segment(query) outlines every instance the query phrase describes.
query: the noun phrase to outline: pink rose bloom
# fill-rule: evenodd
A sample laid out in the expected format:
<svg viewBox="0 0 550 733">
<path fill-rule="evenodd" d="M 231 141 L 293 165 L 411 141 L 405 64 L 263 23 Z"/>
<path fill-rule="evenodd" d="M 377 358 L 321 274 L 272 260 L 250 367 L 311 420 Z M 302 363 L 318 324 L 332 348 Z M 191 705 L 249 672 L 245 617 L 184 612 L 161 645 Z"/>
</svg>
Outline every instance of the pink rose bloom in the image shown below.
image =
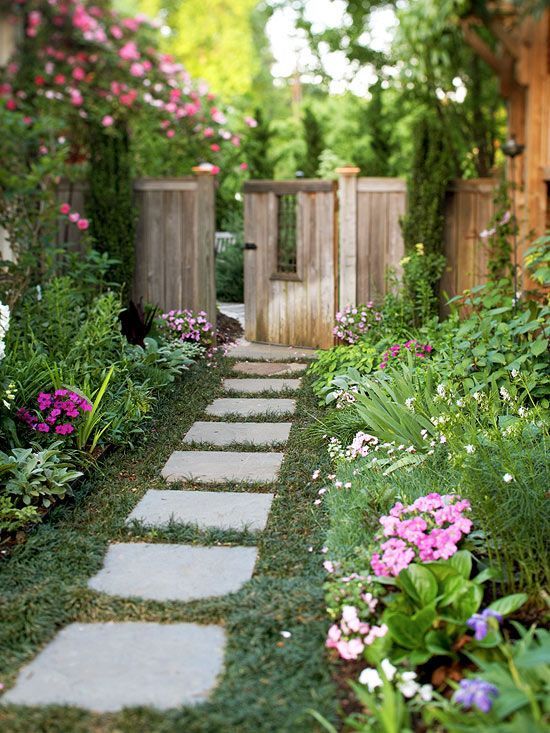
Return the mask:
<svg viewBox="0 0 550 733">
<path fill-rule="evenodd" d="M 110 115 L 105 115 L 102 119 L 102 125 L 105 127 L 109 127 L 113 125 L 114 123 L 114 118 Z"/>
<path fill-rule="evenodd" d="M 214 143 L 210 145 L 210 149 L 215 152 L 217 152 L 221 149 L 219 144 L 215 143 Z"/>
<path fill-rule="evenodd" d="M 77 67 L 73 69 L 72 75 L 75 80 L 80 81 L 84 79 L 86 75 L 86 72 L 81 67 Z"/>
<path fill-rule="evenodd" d="M 62 203 L 59 208 L 60 213 L 64 215 L 68 215 L 71 211 L 71 207 L 69 203 Z"/>
<path fill-rule="evenodd" d="M 221 169 L 219 166 L 213 165 L 211 169 L 212 174 L 215 175 L 219 174 Z"/>
<path fill-rule="evenodd" d="M 252 117 L 248 116 L 244 118 L 245 123 L 251 128 L 254 128 L 258 126 L 258 122 Z"/>
<path fill-rule="evenodd" d="M 116 39 L 119 40 L 123 37 L 123 33 L 119 26 L 113 25 L 110 30 L 111 35 Z"/>
<path fill-rule="evenodd" d="M 166 137 L 171 139 L 172 138 L 175 136 L 175 131 L 172 129 L 168 129 L 166 133 Z"/>
<path fill-rule="evenodd" d="M 77 225 L 78 229 L 83 230 L 87 230 L 89 227 L 89 221 L 86 219 L 80 219 L 77 223 Z"/>
<path fill-rule="evenodd" d="M 203 133 L 205 138 L 209 138 L 213 137 L 215 133 L 213 128 L 209 127 L 208 127 L 206 128 L 205 128 Z"/>
<path fill-rule="evenodd" d="M 248 168 L 248 164 L 245 162 L 241 162 L 239 166 L 240 169 L 244 171 L 246 171 Z"/>
<path fill-rule="evenodd" d="M 130 70 L 130 74 L 135 77 L 143 77 L 145 73 L 145 70 L 142 63 L 135 62 L 131 64 Z"/>
<path fill-rule="evenodd" d="M 129 61 L 138 61 L 140 58 L 140 54 L 138 50 L 135 42 L 130 41 L 120 48 L 118 54 L 121 59 Z"/>
<path fill-rule="evenodd" d="M 80 214 L 76 212 L 74 212 L 69 215 L 69 219 L 72 223 L 76 223 L 78 222 L 80 218 Z"/>
<path fill-rule="evenodd" d="M 73 106 L 80 106 L 82 105 L 84 100 L 83 99 L 82 94 L 77 90 L 71 90 L 70 93 L 70 101 Z"/>
</svg>

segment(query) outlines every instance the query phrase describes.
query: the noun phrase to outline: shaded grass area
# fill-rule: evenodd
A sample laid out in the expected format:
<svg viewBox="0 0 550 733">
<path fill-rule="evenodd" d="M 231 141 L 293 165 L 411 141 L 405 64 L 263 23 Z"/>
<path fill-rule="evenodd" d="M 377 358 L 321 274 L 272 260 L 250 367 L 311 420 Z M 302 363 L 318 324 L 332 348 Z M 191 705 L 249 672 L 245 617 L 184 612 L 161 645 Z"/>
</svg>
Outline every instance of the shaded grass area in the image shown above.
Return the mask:
<svg viewBox="0 0 550 733">
<path fill-rule="evenodd" d="M 247 532 L 200 531 L 197 527 L 172 525 L 155 531 L 125 524 L 126 517 L 148 488 L 167 488 L 158 474 L 173 449 L 180 449 L 183 436 L 194 420 L 203 418 L 204 407 L 221 393 L 220 378 L 229 373 L 231 361 L 225 360 L 219 370 L 196 368 L 162 400 L 144 444 L 136 450 L 116 453 L 107 459 L 100 473 L 83 484 L 73 504 L 59 507 L 0 568 L 0 680 L 10 686 L 19 670 L 64 626 L 73 622 L 143 620 L 162 622 L 192 621 L 223 624 L 228 632 L 225 672 L 209 703 L 162 713 L 151 709 L 130 709 L 117 714 L 99 715 L 67 707 L 27 708 L 12 706 L 0 709 L 0 729 L 5 733 L 221 733 L 307 733 L 321 730 L 305 710 L 310 707 L 333 719 L 335 712 L 335 695 L 324 656 L 325 619 L 319 558 L 308 547 L 321 548 L 325 531 L 322 511 L 312 506 L 317 487 L 310 485 L 311 472 L 319 466 L 320 447 L 305 431 L 317 407 L 306 384 L 298 395 L 299 402 L 278 485 L 263 488 L 276 493 L 266 531 L 258 535 Z M 237 593 L 220 598 L 188 603 L 147 601 L 111 597 L 88 590 L 86 581 L 101 568 L 108 541 L 134 541 L 139 540 L 204 544 L 258 544 L 260 555 L 254 578 Z M 231 489 L 254 490 L 248 485 L 236 484 Z M 283 630 L 291 632 L 289 639 L 280 636 Z"/>
</svg>

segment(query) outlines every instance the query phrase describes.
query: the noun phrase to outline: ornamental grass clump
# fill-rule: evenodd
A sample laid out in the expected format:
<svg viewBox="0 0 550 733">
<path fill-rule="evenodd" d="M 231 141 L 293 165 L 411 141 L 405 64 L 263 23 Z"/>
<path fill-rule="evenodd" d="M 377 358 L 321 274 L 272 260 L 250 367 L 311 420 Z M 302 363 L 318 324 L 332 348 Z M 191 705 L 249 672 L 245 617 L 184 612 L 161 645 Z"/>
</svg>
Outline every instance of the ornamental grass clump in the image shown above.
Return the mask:
<svg viewBox="0 0 550 733">
<path fill-rule="evenodd" d="M 380 312 L 376 310 L 372 301 L 366 304 L 357 306 L 348 305 L 341 311 L 337 312 L 335 317 L 336 323 L 332 334 L 342 341 L 348 344 L 354 344 L 378 323 L 382 320 L 382 316 Z"/>
<path fill-rule="evenodd" d="M 73 434 L 76 428 L 74 423 L 86 413 L 91 412 L 93 408 L 88 400 L 74 392 L 66 389 L 59 389 L 52 393 L 40 392 L 37 398 L 38 410 L 30 410 L 22 407 L 17 413 L 17 417 L 31 429 L 41 433 L 54 433 L 61 436 Z"/>
<path fill-rule="evenodd" d="M 376 538 L 379 550 L 372 555 L 371 564 L 376 576 L 397 576 L 414 561 L 426 562 L 449 559 L 457 552 L 459 542 L 471 531 L 472 523 L 465 513 L 470 511 L 470 503 L 456 495 L 441 495 L 437 493 L 431 493 L 426 496 L 420 497 L 411 505 L 405 506 L 400 502 L 395 503 L 388 516 L 382 516 L 379 520 L 384 532 Z"/>
</svg>

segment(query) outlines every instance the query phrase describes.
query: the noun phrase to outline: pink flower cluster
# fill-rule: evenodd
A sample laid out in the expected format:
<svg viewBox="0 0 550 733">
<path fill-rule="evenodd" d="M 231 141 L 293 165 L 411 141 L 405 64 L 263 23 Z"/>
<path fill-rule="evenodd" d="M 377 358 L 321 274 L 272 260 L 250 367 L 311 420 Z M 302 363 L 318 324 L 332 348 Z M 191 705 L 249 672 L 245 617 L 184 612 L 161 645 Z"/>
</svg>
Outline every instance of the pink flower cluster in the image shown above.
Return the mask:
<svg viewBox="0 0 550 733">
<path fill-rule="evenodd" d="M 59 208 L 60 214 L 66 216 L 71 223 L 75 223 L 78 228 L 83 231 L 89 229 L 89 220 L 83 217 L 76 211 L 72 210 L 69 203 L 62 203 Z"/>
<path fill-rule="evenodd" d="M 381 550 L 371 556 L 371 564 L 376 576 L 396 576 L 417 559 L 423 562 L 449 558 L 456 553 L 461 539 L 471 531 L 472 523 L 464 514 L 470 510 L 470 503 L 456 495 L 441 495 L 437 493 L 431 493 L 426 496 L 418 498 L 413 504 L 405 506 L 400 502 L 396 503 L 388 516 L 382 516 L 379 521 L 383 528 L 382 536 L 377 537 Z"/>
<path fill-rule="evenodd" d="M 111 127 L 118 118 L 125 119 L 129 110 L 138 106 L 151 112 L 156 118 L 159 131 L 170 139 L 179 134 L 212 137 L 210 151 L 216 155 L 227 141 L 237 149 L 240 145 L 240 137 L 226 128 L 227 120 L 223 112 L 212 104 L 214 97 L 203 84 L 193 85 L 189 75 L 181 65 L 155 47 L 154 31 L 158 25 L 142 15 L 126 18 L 89 0 L 19 0 L 19 11 L 26 20 L 26 34 L 35 46 L 34 50 L 41 63 L 40 73 L 35 76 L 33 89 L 22 88 L 17 74 L 19 66 L 13 62 L 6 66 L 5 79 L 0 78 L 0 99 L 4 98 L 6 108 L 13 111 L 26 109 L 27 100 L 44 99 L 48 104 L 48 112 L 62 105 L 83 119 L 94 118 L 100 120 L 104 127 Z M 34 106 L 25 111 L 36 113 Z"/>
<path fill-rule="evenodd" d="M 382 319 L 382 315 L 374 309 L 374 302 L 369 302 L 365 305 L 361 306 L 355 306 L 347 305 L 343 310 L 338 312 L 335 317 L 336 324 L 333 330 L 333 335 L 345 342 L 349 344 L 354 344 L 376 323 Z"/>
<path fill-rule="evenodd" d="M 388 350 L 384 352 L 379 368 L 384 369 L 387 367 L 389 362 L 393 362 L 401 356 L 405 355 L 409 352 L 418 358 L 424 358 L 433 351 L 433 347 L 429 344 L 421 344 L 415 340 L 411 339 L 403 344 L 393 344 Z"/>
<path fill-rule="evenodd" d="M 376 639 L 385 636 L 388 630 L 386 624 L 374 625 L 361 619 L 357 607 L 350 605 L 343 605 L 340 622 L 333 624 L 329 629 L 325 644 L 327 648 L 335 648 L 342 659 L 349 660 L 357 660 L 366 647 L 371 645 Z M 362 599 L 365 604 L 367 613 L 374 613 L 378 600 L 369 593 L 364 593 Z"/>
<path fill-rule="evenodd" d="M 39 432 L 46 433 L 54 432 L 58 435 L 68 435 L 74 432 L 75 426 L 71 421 L 80 417 L 83 413 L 92 411 L 92 405 L 84 398 L 74 392 L 64 389 L 58 389 L 53 394 L 41 392 L 37 397 L 38 411 L 32 412 L 24 407 L 17 411 L 18 418 L 32 429 Z"/>
<path fill-rule="evenodd" d="M 201 311 L 196 313 L 189 309 L 183 310 L 172 310 L 166 313 L 162 314 L 162 323 L 167 329 L 181 341 L 194 341 L 206 346 L 212 344 L 214 336 L 214 332 L 213 325 L 209 322 L 205 311 Z"/>
</svg>

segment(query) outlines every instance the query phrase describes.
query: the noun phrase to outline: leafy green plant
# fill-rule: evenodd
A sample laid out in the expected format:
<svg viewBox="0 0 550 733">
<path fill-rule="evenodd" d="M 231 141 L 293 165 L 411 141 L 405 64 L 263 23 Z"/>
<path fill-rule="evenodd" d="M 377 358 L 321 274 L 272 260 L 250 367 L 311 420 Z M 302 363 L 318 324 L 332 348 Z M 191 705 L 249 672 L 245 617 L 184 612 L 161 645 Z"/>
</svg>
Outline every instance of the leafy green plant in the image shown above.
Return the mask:
<svg viewBox="0 0 550 733">
<path fill-rule="evenodd" d="M 244 301 L 244 259 L 242 247 L 242 235 L 239 234 L 235 243 L 228 244 L 225 249 L 220 252 L 216 255 L 216 288 L 218 301 L 241 303 Z"/>
<path fill-rule="evenodd" d="M 493 575 L 493 571 L 486 568 L 472 578 L 473 561 L 471 553 L 462 549 L 448 559 L 425 563 L 413 563 L 399 573 L 395 580 L 385 578 L 376 580 L 390 586 L 390 594 L 384 598 L 386 609 L 382 615 L 382 622 L 388 626 L 388 634 L 367 649 L 367 657 L 376 662 L 387 656 L 394 662 L 408 661 L 414 666 L 425 664 L 432 656 L 443 656 L 455 659 L 459 657 L 457 643 L 467 631 L 467 621 L 480 609 L 483 599 L 483 584 Z M 487 607 L 503 616 L 511 613 L 521 607 L 527 599 L 526 594 L 517 594 L 499 598 Z M 485 647 L 496 646 L 500 640 L 500 634 L 497 629 L 492 629 L 483 640 L 474 642 Z"/>
<path fill-rule="evenodd" d="M 490 711 L 482 712 L 474 706 L 467 710 L 456 703 L 440 696 L 424 710 L 424 720 L 430 726 L 438 722 L 449 733 L 460 733 L 464 731 L 481 731 L 491 733 L 545 733 L 550 723 L 550 633 L 546 630 L 533 627 L 527 630 L 519 624 L 513 623 L 520 639 L 514 641 L 507 639 L 489 654 L 478 651 L 467 655 L 477 668 L 476 677 L 494 686 L 496 693 Z"/>
<path fill-rule="evenodd" d="M 550 287 L 550 231 L 546 235 L 539 237 L 527 251 L 525 258 L 525 264 L 531 278 L 544 287 Z"/>
<path fill-rule="evenodd" d="M 0 461 L 9 467 L 4 469 L 4 476 L 6 481 L 4 489 L 5 493 L 16 498 L 26 506 L 39 504 L 47 509 L 55 500 L 63 499 L 71 490 L 70 484 L 83 474 L 73 469 L 71 463 L 62 452 L 62 443 L 59 441 L 50 445 L 48 449 L 36 451 L 31 448 L 15 448 L 8 454 L 0 452 Z"/>
<path fill-rule="evenodd" d="M 336 375 L 344 373 L 350 368 L 354 368 L 361 374 L 366 374 L 372 371 L 375 366 L 378 351 L 368 340 L 360 340 L 354 345 L 340 345 L 317 353 L 317 358 L 310 366 L 308 372 L 316 377 L 313 387 L 314 392 L 319 396 L 325 395 L 330 388 L 332 381 Z"/>
<path fill-rule="evenodd" d="M 24 526 L 30 522 L 38 521 L 39 516 L 35 506 L 27 506 L 19 507 L 14 504 L 12 497 L 0 495 L 0 535 L 5 532 L 12 532 Z"/>
<path fill-rule="evenodd" d="M 102 435 L 109 428 L 109 422 L 105 423 L 103 419 L 102 408 L 102 402 L 114 372 L 114 366 L 111 366 L 104 378 L 102 384 L 92 396 L 91 400 L 92 406 L 92 410 L 85 413 L 85 419 L 79 422 L 76 434 L 76 443 L 78 448 L 93 453 Z"/>
</svg>

